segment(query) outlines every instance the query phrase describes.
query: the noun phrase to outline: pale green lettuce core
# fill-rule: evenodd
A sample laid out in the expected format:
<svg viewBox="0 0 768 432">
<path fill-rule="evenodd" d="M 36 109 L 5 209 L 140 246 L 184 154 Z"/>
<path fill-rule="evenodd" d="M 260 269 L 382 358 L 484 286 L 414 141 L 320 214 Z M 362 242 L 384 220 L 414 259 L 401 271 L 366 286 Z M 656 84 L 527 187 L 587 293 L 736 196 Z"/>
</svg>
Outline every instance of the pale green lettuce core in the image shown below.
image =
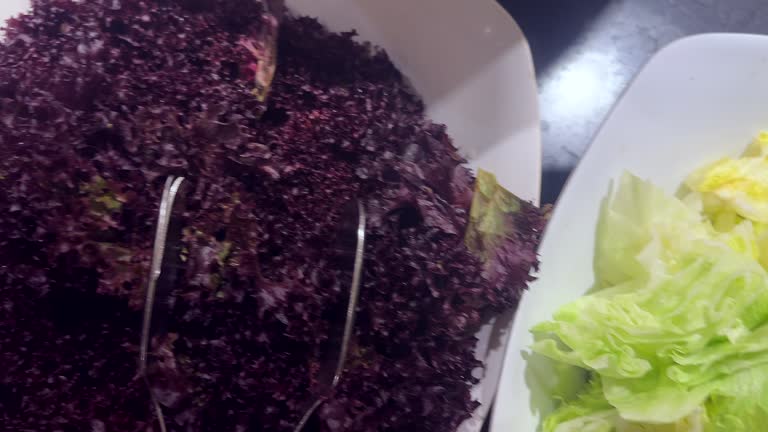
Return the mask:
<svg viewBox="0 0 768 432">
<path fill-rule="evenodd" d="M 694 188 L 681 200 L 636 177 L 626 174 L 603 204 L 599 220 L 594 261 L 595 285 L 589 294 L 559 309 L 550 321 L 535 325 L 533 351 L 564 364 L 580 367 L 591 375 L 590 382 L 575 399 L 565 400 L 543 423 L 543 432 L 714 431 L 768 431 L 768 275 L 761 264 L 764 227 L 720 202 L 716 212 L 703 201 L 709 198 Z"/>
<path fill-rule="evenodd" d="M 522 207 L 519 199 L 500 185 L 492 173 L 480 169 L 477 173 L 477 178 L 470 213 L 469 223 L 465 237 L 465 243 L 469 250 L 486 262 L 490 261 L 494 251 L 514 230 L 513 220 L 509 216 L 519 212 Z"/>
</svg>

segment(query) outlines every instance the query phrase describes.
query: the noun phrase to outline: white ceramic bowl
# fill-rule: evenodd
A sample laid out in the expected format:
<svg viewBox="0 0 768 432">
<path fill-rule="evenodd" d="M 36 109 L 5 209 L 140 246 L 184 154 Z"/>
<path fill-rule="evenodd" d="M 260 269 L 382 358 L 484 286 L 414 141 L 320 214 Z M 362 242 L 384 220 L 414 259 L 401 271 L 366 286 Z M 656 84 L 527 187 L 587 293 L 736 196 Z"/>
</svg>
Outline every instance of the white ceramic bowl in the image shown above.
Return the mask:
<svg viewBox="0 0 768 432">
<path fill-rule="evenodd" d="M 333 31 L 358 30 L 361 40 L 368 40 L 385 49 L 427 104 L 429 117 L 446 125 L 456 144 L 469 159 L 474 167 L 481 167 L 495 173 L 502 184 L 522 198 L 537 202 L 540 193 L 541 155 L 537 91 L 532 60 L 527 42 L 517 25 L 494 0 L 287 0 L 288 6 L 297 13 L 317 17 Z M 477 357 L 487 365 L 480 383 L 473 389 L 473 396 L 483 404 L 469 420 L 462 425 L 460 432 L 479 432 L 495 393 L 501 370 L 511 319 L 509 314 L 484 327 L 478 336 Z M 0 0 L 0 21 L 26 10 L 30 0 Z M 503 342 L 491 345 L 490 340 Z"/>
<path fill-rule="evenodd" d="M 727 155 L 737 156 L 760 130 L 768 127 L 768 81 L 765 71 L 768 66 L 768 36 L 730 34 L 708 34 L 682 39 L 663 49 L 646 65 L 614 108 L 566 186 L 547 229 L 540 250 L 542 265 L 539 279 L 525 296 L 520 306 L 509 346 L 492 424 L 492 432 L 534 432 L 541 418 L 539 410 L 550 410 L 552 402 L 541 390 L 545 377 L 530 370 L 523 358 L 532 342 L 528 329 L 536 323 L 548 319 L 557 308 L 585 293 L 593 281 L 592 265 L 595 231 L 600 203 L 607 193 L 610 182 L 626 170 L 647 179 L 673 193 L 688 173 L 705 163 Z"/>
</svg>

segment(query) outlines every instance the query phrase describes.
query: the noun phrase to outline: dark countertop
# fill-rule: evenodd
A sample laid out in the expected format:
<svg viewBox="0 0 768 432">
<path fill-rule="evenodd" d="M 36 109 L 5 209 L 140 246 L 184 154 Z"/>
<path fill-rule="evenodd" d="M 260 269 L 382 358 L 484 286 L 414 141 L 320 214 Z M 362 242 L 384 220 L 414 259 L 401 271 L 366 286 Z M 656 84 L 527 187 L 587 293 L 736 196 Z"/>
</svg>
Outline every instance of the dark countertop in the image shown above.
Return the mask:
<svg viewBox="0 0 768 432">
<path fill-rule="evenodd" d="M 768 33 L 768 8 L 762 0 L 499 0 L 521 26 L 530 43 L 540 88 L 540 104 L 543 138 L 543 180 L 542 201 L 549 204 L 556 199 L 565 181 L 623 90 L 652 55 L 670 42 L 688 35 L 710 32 Z"/>
</svg>

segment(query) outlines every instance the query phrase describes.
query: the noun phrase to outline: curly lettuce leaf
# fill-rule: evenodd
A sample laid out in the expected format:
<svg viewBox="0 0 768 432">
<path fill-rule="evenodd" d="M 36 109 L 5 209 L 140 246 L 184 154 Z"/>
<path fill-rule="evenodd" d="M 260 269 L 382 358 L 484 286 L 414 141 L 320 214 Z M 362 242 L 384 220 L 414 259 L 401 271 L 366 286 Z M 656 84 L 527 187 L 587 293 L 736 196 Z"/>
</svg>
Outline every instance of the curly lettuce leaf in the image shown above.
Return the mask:
<svg viewBox="0 0 768 432">
<path fill-rule="evenodd" d="M 750 221 L 742 221 L 729 232 L 719 232 L 692 207 L 634 176 L 624 175 L 616 192 L 604 204 L 599 222 L 595 261 L 597 290 L 563 307 L 554 314 L 553 319 L 531 329 L 537 338 L 532 350 L 552 359 L 591 371 L 602 379 L 602 395 L 622 420 L 642 424 L 675 424 L 700 409 L 730 376 L 768 365 L 768 306 L 768 277 L 765 270 L 754 258 L 751 246 L 755 241 L 755 232 Z"/>
<path fill-rule="evenodd" d="M 497 286 L 504 286 L 506 279 L 511 276 L 515 278 L 528 281 L 532 280 L 531 269 L 537 269 L 538 263 L 536 247 L 547 218 L 547 210 L 540 210 L 530 203 L 520 199 L 500 185 L 493 174 L 479 169 L 475 186 L 467 227 L 464 238 L 465 244 L 470 252 L 484 263 L 483 275 L 491 283 Z M 428 216 L 428 212 L 423 213 Z"/>
<path fill-rule="evenodd" d="M 609 404 L 603 395 L 601 382 L 598 378 L 592 380 L 584 391 L 574 400 L 566 401 L 553 413 L 546 419 L 542 426 L 542 432 L 575 432 L 580 431 L 609 432 L 613 431 L 618 417 L 616 410 Z"/>
<path fill-rule="evenodd" d="M 619 413 L 606 399 L 603 392 L 603 385 L 599 377 L 595 377 L 589 383 L 587 388 L 577 399 L 563 404 L 547 418 L 542 426 L 542 432 L 701 432 L 705 432 L 709 424 L 706 412 L 702 407 L 695 408 L 686 416 L 676 421 L 668 423 L 637 423 L 622 418 Z"/>
</svg>

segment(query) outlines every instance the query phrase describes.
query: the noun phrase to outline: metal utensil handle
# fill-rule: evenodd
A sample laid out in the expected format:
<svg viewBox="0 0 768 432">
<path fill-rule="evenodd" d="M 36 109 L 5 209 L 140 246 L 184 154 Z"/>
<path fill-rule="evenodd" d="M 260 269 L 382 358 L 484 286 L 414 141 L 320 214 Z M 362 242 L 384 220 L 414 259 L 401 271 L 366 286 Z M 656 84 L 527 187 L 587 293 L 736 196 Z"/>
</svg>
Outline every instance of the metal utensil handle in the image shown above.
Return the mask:
<svg viewBox="0 0 768 432">
<path fill-rule="evenodd" d="M 159 210 L 154 242 L 152 258 L 145 303 L 140 344 L 139 367 L 139 372 L 142 376 L 146 374 L 148 352 L 150 340 L 150 330 L 154 306 L 157 283 L 162 271 L 162 264 L 165 252 L 166 241 L 174 203 L 184 178 L 169 176 L 165 183 Z"/>
<path fill-rule="evenodd" d="M 331 387 L 332 388 L 337 385 L 343 372 L 350 343 L 353 333 L 357 305 L 360 288 L 361 274 L 364 255 L 365 241 L 366 219 L 365 209 L 360 201 L 358 201 L 358 224 L 356 233 L 357 237 L 353 271 L 353 276 L 348 305 L 346 315 L 346 319 L 341 347 L 341 351 Z"/>
<path fill-rule="evenodd" d="M 344 369 L 349 347 L 353 332 L 360 287 L 365 245 L 366 216 L 364 207 L 360 201 L 358 201 L 358 221 L 356 233 L 357 238 L 355 252 L 352 283 L 350 292 L 342 341 L 339 358 L 330 388 L 333 389 L 339 382 Z M 329 395 L 322 395 L 311 404 L 302 417 L 292 432 L 301 432 L 313 414 L 326 400 Z"/>
<path fill-rule="evenodd" d="M 294 428 L 293 432 L 301 432 L 311 417 L 317 409 L 326 399 L 325 397 L 321 397 L 316 400 L 313 403 L 306 411 L 295 428 Z"/>
<path fill-rule="evenodd" d="M 150 334 L 157 284 L 162 272 L 162 265 L 165 253 L 167 237 L 172 214 L 176 197 L 184 181 L 184 177 L 177 177 L 169 176 L 166 180 L 159 208 L 157 226 L 154 239 L 152 260 L 148 280 L 141 334 L 139 361 L 139 374 L 143 379 L 149 391 L 151 403 L 158 421 L 161 432 L 167 432 L 166 424 L 161 407 L 151 388 L 147 374 L 147 362 L 150 340 Z"/>
</svg>

